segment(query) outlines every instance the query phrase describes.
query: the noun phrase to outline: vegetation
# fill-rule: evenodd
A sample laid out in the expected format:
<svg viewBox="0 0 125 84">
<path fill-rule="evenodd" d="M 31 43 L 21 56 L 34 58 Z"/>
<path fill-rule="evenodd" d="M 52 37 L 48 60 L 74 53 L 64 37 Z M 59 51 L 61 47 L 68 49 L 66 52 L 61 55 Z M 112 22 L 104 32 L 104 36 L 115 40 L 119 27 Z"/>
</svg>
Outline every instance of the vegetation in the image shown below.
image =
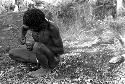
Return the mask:
<svg viewBox="0 0 125 84">
<path fill-rule="evenodd" d="M 115 21 L 111 18 L 107 17 L 102 21 L 94 20 L 91 18 L 90 11 L 86 11 L 88 10 L 90 5 L 89 4 L 79 3 L 75 1 L 73 2 L 67 3 L 67 2 L 62 4 L 57 7 L 49 6 L 48 5 L 44 11 L 48 8 L 48 12 L 44 12 L 46 13 L 51 12 L 53 16 L 52 18 L 55 23 L 59 26 L 61 35 L 63 40 L 65 52 L 66 53 L 61 56 L 61 61 L 60 66 L 57 67 L 54 71 L 54 72 L 43 77 L 34 77 L 30 75 L 26 74 L 29 72 L 24 64 L 18 63 L 12 60 L 8 57 L 8 51 L 13 48 L 20 47 L 21 47 L 18 41 L 18 39 L 20 36 L 20 28 L 22 24 L 22 20 L 23 12 L 13 13 L 7 13 L 4 15 L 0 15 L 0 68 L 0 83 L 5 84 L 11 83 L 14 84 L 20 84 L 24 83 L 25 84 L 29 83 L 34 84 L 50 84 L 48 83 L 57 84 L 65 84 L 63 83 L 70 84 L 116 84 L 125 83 L 124 79 L 125 75 L 124 68 L 125 64 L 123 63 L 120 65 L 111 65 L 110 66 L 109 61 L 112 57 L 119 56 L 123 54 L 124 54 L 124 49 L 121 45 L 119 41 L 115 36 L 121 33 L 124 29 L 125 17 L 118 17 Z M 29 35 L 32 33 L 28 32 L 27 39 L 27 40 L 31 40 L 33 38 Z"/>
</svg>

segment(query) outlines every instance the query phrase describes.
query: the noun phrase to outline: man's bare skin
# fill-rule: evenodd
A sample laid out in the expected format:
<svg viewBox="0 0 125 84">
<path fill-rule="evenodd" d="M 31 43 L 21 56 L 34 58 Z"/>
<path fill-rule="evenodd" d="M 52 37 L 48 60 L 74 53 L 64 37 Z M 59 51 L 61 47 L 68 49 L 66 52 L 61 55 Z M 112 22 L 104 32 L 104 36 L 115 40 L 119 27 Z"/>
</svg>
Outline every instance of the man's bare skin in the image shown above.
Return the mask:
<svg viewBox="0 0 125 84">
<path fill-rule="evenodd" d="M 37 21 L 36 17 L 35 19 L 33 19 L 29 17 L 30 19 L 30 20 L 29 19 L 26 18 L 28 17 L 24 17 L 24 23 L 26 22 L 27 25 L 24 24 L 22 27 L 22 32 L 21 39 L 20 41 L 23 46 L 25 44 L 28 46 L 26 50 L 26 48 L 20 49 L 14 49 L 10 50 L 10 52 L 9 53 L 11 58 L 18 61 L 29 62 L 40 63 L 42 67 L 41 69 L 42 69 L 46 70 L 44 69 L 50 70 L 54 69 L 57 65 L 59 61 L 57 59 L 60 55 L 64 53 L 63 47 L 63 43 L 60 35 L 58 27 L 54 24 L 47 21 L 43 18 L 43 22 L 40 23 L 39 26 L 35 24 L 33 24 L 37 26 L 31 26 L 32 24 L 28 23 L 30 22 L 28 21 L 33 20 L 33 21 L 35 20 Z M 34 46 L 30 46 L 30 44 L 26 44 L 26 39 L 25 35 L 26 36 L 28 30 L 30 30 L 32 32 L 32 36 L 34 40 L 34 42 L 32 42 L 32 45 Z M 32 12 L 35 14 L 37 14 L 33 12 L 34 11 L 35 11 L 39 13 L 40 12 L 41 14 L 41 11 L 37 9 L 33 9 L 33 10 L 31 8 L 31 12 Z M 34 72 L 32 73 L 34 74 L 39 74 L 35 72 L 44 71 L 43 70 L 39 70 Z M 28 10 L 30 16 L 31 13 Z M 41 20 L 41 18 L 37 17 L 39 19 Z M 43 74 L 42 72 L 40 73 Z M 28 24 L 29 26 L 27 26 Z M 39 24 L 39 21 L 38 22 Z"/>
</svg>

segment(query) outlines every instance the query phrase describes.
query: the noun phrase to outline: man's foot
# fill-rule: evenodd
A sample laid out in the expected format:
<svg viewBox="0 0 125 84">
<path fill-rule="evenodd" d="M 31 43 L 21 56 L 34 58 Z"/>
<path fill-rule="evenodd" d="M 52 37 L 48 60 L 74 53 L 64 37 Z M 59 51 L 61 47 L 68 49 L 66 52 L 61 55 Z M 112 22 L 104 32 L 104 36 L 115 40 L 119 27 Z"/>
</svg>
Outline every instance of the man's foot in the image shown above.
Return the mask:
<svg viewBox="0 0 125 84">
<path fill-rule="evenodd" d="M 30 72 L 27 74 L 35 77 L 37 77 L 44 76 L 52 72 L 50 71 L 52 70 L 46 69 L 41 68 L 35 71 Z"/>
<path fill-rule="evenodd" d="M 60 61 L 60 58 L 59 57 L 55 57 L 55 61 L 52 63 L 50 63 L 50 66 L 49 66 L 51 70 L 52 70 L 57 67 Z"/>
<path fill-rule="evenodd" d="M 41 68 L 40 64 L 28 64 L 26 65 L 28 70 L 31 71 L 35 71 Z"/>
</svg>

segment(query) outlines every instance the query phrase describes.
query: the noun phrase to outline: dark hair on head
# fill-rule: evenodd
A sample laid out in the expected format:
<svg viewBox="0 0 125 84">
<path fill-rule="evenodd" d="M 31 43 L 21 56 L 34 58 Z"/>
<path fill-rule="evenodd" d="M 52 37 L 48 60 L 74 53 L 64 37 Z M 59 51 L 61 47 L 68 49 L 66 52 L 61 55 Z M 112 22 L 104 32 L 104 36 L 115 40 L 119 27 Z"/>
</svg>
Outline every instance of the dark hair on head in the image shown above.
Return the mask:
<svg viewBox="0 0 125 84">
<path fill-rule="evenodd" d="M 40 9 L 32 8 L 34 9 L 29 9 L 26 11 L 25 12 L 23 16 L 23 24 L 30 27 L 39 27 L 40 24 L 46 21 L 45 16 L 45 15 Z"/>
</svg>

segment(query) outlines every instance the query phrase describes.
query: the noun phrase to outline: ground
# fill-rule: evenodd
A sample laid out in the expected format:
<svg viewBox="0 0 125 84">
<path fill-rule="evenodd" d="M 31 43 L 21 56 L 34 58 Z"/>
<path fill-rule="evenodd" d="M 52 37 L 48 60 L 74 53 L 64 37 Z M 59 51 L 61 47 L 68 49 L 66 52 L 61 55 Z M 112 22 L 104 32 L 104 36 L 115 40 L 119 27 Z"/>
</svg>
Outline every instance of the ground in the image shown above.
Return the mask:
<svg viewBox="0 0 125 84">
<path fill-rule="evenodd" d="M 124 79 L 125 75 L 124 77 L 125 71 L 124 73 L 125 67 L 124 69 L 125 65 L 124 63 L 116 67 L 115 68 L 115 64 L 114 67 L 111 71 L 108 71 L 109 66 L 109 61 L 113 56 L 118 55 L 120 51 L 115 47 L 119 47 L 121 46 L 119 43 L 115 44 L 98 44 L 98 37 L 92 35 L 94 34 L 90 31 L 83 32 L 82 34 L 78 35 L 67 36 L 67 34 L 63 35 L 62 37 L 64 45 L 65 54 L 61 55 L 61 62 L 59 66 L 54 70 L 54 72 L 43 77 L 34 77 L 30 75 L 26 74 L 30 71 L 28 71 L 26 66 L 20 63 L 17 63 L 9 58 L 8 53 L 9 50 L 16 47 L 20 47 L 19 45 L 18 39 L 20 35 L 20 28 L 22 24 L 22 17 L 23 13 L 19 12 L 21 13 L 9 13 L 5 15 L 0 15 L 0 67 L 0 83 L 3 84 L 123 84 L 125 83 Z M 30 36 L 30 32 L 27 34 L 28 40 L 29 40 L 33 39 Z M 83 36 L 88 34 L 88 37 Z M 78 38 L 83 38 L 82 40 Z M 99 32 L 95 32 L 97 33 L 96 36 Z"/>
</svg>

